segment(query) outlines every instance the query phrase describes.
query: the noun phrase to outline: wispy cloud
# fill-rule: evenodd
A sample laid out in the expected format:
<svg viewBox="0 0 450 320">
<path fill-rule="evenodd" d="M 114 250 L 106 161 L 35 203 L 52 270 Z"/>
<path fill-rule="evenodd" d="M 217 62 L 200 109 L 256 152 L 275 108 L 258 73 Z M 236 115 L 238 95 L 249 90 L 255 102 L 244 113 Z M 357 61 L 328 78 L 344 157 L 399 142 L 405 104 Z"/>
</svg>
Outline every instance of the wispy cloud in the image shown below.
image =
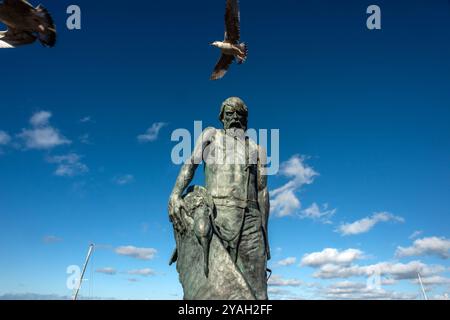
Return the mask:
<svg viewBox="0 0 450 320">
<path fill-rule="evenodd" d="M 270 286 L 279 287 L 297 287 L 302 285 L 303 283 L 301 280 L 297 279 L 286 279 L 279 275 L 272 275 L 268 281 L 268 285 Z"/>
<path fill-rule="evenodd" d="M 7 294 L 0 295 L 0 300 L 70 300 L 71 298 L 72 297 L 53 294 L 49 294 L 27 293 L 5 293 Z"/>
<path fill-rule="evenodd" d="M 304 185 L 312 184 L 315 177 L 319 175 L 314 169 L 305 163 L 306 157 L 298 155 L 296 155 L 287 161 L 281 164 L 280 174 L 290 179 L 288 182 L 281 187 L 271 191 L 270 193 L 272 198 L 271 203 L 272 212 L 278 217 L 282 217 L 294 215 L 301 207 L 301 202 L 295 193 Z"/>
<path fill-rule="evenodd" d="M 134 182 L 135 179 L 133 175 L 129 174 L 124 174 L 126 175 L 120 175 L 113 178 L 113 182 L 118 185 L 126 185 L 131 183 Z"/>
<path fill-rule="evenodd" d="M 156 122 L 158 123 L 153 123 L 151 127 L 147 129 L 145 133 L 137 136 L 138 141 L 143 143 L 156 141 L 158 139 L 159 133 L 162 128 L 167 125 L 166 123 L 162 122 Z"/>
<path fill-rule="evenodd" d="M 79 120 L 82 124 L 83 123 L 93 122 L 92 118 L 90 117 L 92 116 L 86 116 L 82 118 Z"/>
<path fill-rule="evenodd" d="M 139 248 L 134 246 L 128 245 L 130 246 L 121 246 L 116 248 L 115 251 L 117 254 L 127 256 L 138 259 L 145 260 L 150 260 L 154 258 L 157 252 L 157 250 L 153 248 Z"/>
<path fill-rule="evenodd" d="M 11 137 L 7 132 L 0 130 L 0 155 L 4 153 L 3 152 L 2 147 L 4 147 L 8 145 L 11 141 Z"/>
<path fill-rule="evenodd" d="M 49 111 L 39 111 L 34 114 L 30 119 L 31 128 L 26 129 L 22 129 L 21 133 L 17 135 L 19 139 L 21 139 L 25 145 L 25 149 L 50 149 L 62 145 L 69 144 L 72 142 L 66 138 L 61 134 L 60 134 L 59 130 L 50 125 L 49 121 L 52 115 Z"/>
<path fill-rule="evenodd" d="M 345 281 L 341 281 L 330 285 L 324 289 L 320 290 L 320 294 L 327 299 L 336 299 L 347 300 L 345 299 L 358 300 L 407 300 L 416 299 L 419 293 L 408 293 L 392 291 L 388 291 L 381 288 L 371 287 L 365 283 Z"/>
<path fill-rule="evenodd" d="M 305 219 L 309 219 L 313 220 L 318 221 L 325 224 L 330 224 L 332 223 L 331 219 L 335 214 L 337 210 L 338 209 L 329 209 L 328 204 L 324 204 L 321 209 L 317 203 L 313 203 L 311 206 L 301 211 L 300 216 L 300 218 Z"/>
<path fill-rule="evenodd" d="M 391 213 L 385 212 L 380 212 L 378 213 L 374 213 L 371 217 L 367 217 L 357 221 L 350 223 L 345 223 L 338 227 L 337 232 L 344 236 L 355 235 L 365 233 L 369 231 L 377 224 L 381 222 L 395 221 L 396 222 L 404 222 L 404 219 L 401 217 L 392 215 Z"/>
<path fill-rule="evenodd" d="M 127 272 L 130 275 L 137 275 L 146 277 L 147 276 L 156 275 L 156 272 L 153 270 L 149 268 L 143 268 L 145 269 L 141 269 L 131 270 Z"/>
<path fill-rule="evenodd" d="M 7 132 L 0 130 L 0 146 L 4 146 L 10 143 L 11 141 L 11 137 Z"/>
<path fill-rule="evenodd" d="M 274 265 L 278 266 L 282 266 L 281 267 L 293 265 L 296 263 L 297 259 L 294 257 L 288 257 L 279 261 Z"/>
<path fill-rule="evenodd" d="M 80 143 L 89 145 L 93 143 L 91 141 L 90 139 L 90 135 L 86 133 L 87 134 L 84 134 L 78 137 L 78 139 L 80 142 Z"/>
<path fill-rule="evenodd" d="M 411 240 L 416 238 L 423 234 L 423 231 L 419 230 L 415 231 L 409 236 L 409 240 L 410 238 Z"/>
<path fill-rule="evenodd" d="M 63 239 L 59 237 L 52 235 L 47 235 L 43 237 L 42 241 L 47 244 L 51 244 L 56 243 L 63 241 Z"/>
<path fill-rule="evenodd" d="M 277 298 L 288 295 L 292 295 L 292 292 L 283 288 L 279 287 L 269 287 L 267 291 L 268 291 L 268 294 L 272 296 L 272 295 L 277 297 Z"/>
<path fill-rule="evenodd" d="M 396 256 L 399 257 L 420 256 L 431 255 L 437 256 L 443 259 L 448 259 L 450 256 L 450 240 L 445 238 L 433 237 L 424 238 L 415 240 L 412 246 L 404 248 L 405 247 L 398 247 L 396 252 Z"/>
<path fill-rule="evenodd" d="M 116 269 L 115 269 L 111 267 L 106 267 L 104 268 L 100 268 L 95 271 L 98 273 L 100 273 L 108 275 L 115 275 L 117 273 Z"/>
<path fill-rule="evenodd" d="M 35 127 L 45 126 L 49 125 L 49 119 L 50 119 L 52 115 L 50 112 L 46 111 L 41 111 L 34 113 L 30 119 L 30 124 Z"/>
<path fill-rule="evenodd" d="M 0 296 L 0 300 L 72 300 L 72 297 L 55 294 L 49 294 L 29 293 L 6 293 Z M 79 294 L 78 300 L 116 300 L 111 297 L 87 297 Z"/>
<path fill-rule="evenodd" d="M 89 171 L 88 167 L 79 160 L 81 160 L 81 156 L 75 153 L 69 153 L 69 154 L 57 156 L 53 156 L 47 157 L 47 162 L 57 164 L 57 167 L 54 173 L 55 175 L 63 177 L 72 177 L 78 175 L 83 174 Z"/>
</svg>

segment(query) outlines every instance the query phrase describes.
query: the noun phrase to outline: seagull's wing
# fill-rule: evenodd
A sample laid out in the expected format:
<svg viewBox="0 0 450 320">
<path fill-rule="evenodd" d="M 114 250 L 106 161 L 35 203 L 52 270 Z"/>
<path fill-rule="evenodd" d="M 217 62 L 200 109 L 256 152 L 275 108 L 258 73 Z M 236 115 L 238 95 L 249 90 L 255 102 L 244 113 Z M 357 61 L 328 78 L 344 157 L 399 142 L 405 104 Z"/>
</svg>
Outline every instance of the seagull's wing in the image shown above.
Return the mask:
<svg viewBox="0 0 450 320">
<path fill-rule="evenodd" d="M 49 12 L 41 5 L 39 5 L 35 8 L 25 0 L 4 0 L 3 9 L 11 16 L 9 23 L 5 23 L 8 28 L 8 32 L 6 36 L 14 40 L 18 37 L 23 39 L 23 43 L 21 42 L 18 44 L 25 44 L 33 42 L 37 38 L 44 46 L 53 47 L 56 42 L 56 28 L 53 20 Z M 10 34 L 10 31 L 14 31 L 14 34 Z"/>
<path fill-rule="evenodd" d="M 10 28 L 6 31 L 4 31 L 0 32 L 0 48 L 13 48 L 17 46 L 33 43 L 36 39 L 36 37 L 32 34 L 28 32 L 14 29 L 15 28 Z"/>
<path fill-rule="evenodd" d="M 215 67 L 210 79 L 213 80 L 217 80 L 223 77 L 227 71 L 230 65 L 233 61 L 235 56 L 222 54 L 220 58 Z"/>
<path fill-rule="evenodd" d="M 1 40 L 1 37 L 0 40 L 0 49 L 10 48 L 14 48 L 14 46 L 13 46 L 7 42 Z"/>
<path fill-rule="evenodd" d="M 9 6 L 13 6 L 19 10 L 33 9 L 34 7 L 28 2 L 24 0 L 4 0 L 3 2 L 4 4 Z"/>
<path fill-rule="evenodd" d="M 240 21 L 239 4 L 239 0 L 226 0 L 225 23 L 225 27 L 226 31 L 225 36 L 225 41 L 232 43 L 238 43 L 240 39 Z"/>
<path fill-rule="evenodd" d="M 46 8 L 41 5 L 39 5 L 33 10 L 34 20 L 38 19 L 39 23 L 36 30 L 35 30 L 38 34 L 39 41 L 45 46 L 49 47 L 53 47 L 56 42 L 56 27 L 54 22 L 49 12 Z"/>
</svg>

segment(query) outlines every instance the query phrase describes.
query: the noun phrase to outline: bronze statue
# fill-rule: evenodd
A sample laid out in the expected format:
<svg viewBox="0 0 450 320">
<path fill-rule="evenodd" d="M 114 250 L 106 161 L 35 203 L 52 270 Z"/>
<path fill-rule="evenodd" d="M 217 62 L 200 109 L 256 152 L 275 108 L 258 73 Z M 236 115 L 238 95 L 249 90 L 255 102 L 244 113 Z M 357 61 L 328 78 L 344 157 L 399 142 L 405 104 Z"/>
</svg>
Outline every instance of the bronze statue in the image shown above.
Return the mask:
<svg viewBox="0 0 450 320">
<path fill-rule="evenodd" d="M 170 263 L 177 261 L 177 268 L 183 288 L 185 299 L 267 299 L 267 261 L 270 257 L 267 228 L 270 207 L 267 187 L 266 162 L 265 151 L 246 135 L 248 110 L 241 98 L 231 97 L 223 102 L 219 117 L 225 129 L 206 128 L 196 143 L 192 156 L 182 167 L 169 200 L 169 215 L 174 227 L 177 248 Z M 193 186 L 184 194 L 194 176 L 196 168 L 204 162 L 205 187 Z"/>
</svg>

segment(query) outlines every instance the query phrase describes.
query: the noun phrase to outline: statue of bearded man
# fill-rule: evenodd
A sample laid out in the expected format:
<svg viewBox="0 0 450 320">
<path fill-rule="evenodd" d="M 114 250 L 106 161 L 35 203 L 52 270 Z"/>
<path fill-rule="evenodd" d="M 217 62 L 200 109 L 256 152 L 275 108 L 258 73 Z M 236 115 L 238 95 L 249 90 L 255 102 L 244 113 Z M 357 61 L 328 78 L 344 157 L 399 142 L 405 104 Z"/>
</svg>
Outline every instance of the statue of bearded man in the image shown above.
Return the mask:
<svg viewBox="0 0 450 320">
<path fill-rule="evenodd" d="M 267 299 L 267 261 L 270 257 L 267 228 L 269 212 L 269 196 L 267 188 L 266 159 L 265 151 L 246 135 L 248 115 L 247 105 L 239 98 L 232 97 L 225 100 L 221 107 L 219 118 L 223 125 L 223 129 L 206 128 L 197 141 L 191 157 L 182 167 L 169 200 L 169 215 L 174 227 L 177 248 L 171 262 L 178 260 L 177 266 L 186 299 L 254 299 L 263 300 Z M 190 188 L 187 194 L 184 193 L 193 179 L 195 171 L 202 162 L 204 164 L 205 180 L 205 190 L 198 186 Z M 200 269 L 192 266 L 200 263 L 204 264 Z M 197 203 L 193 207 L 188 202 Z M 197 196 L 189 195 L 196 192 Z"/>
</svg>

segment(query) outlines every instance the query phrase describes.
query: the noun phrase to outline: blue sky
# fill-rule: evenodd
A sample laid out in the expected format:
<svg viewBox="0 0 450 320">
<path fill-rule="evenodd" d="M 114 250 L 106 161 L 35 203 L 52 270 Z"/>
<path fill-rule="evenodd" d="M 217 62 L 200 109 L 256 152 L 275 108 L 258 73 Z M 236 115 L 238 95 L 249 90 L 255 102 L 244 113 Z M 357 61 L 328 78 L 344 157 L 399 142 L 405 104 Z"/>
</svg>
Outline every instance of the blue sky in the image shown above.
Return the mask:
<svg viewBox="0 0 450 320">
<path fill-rule="evenodd" d="M 429 297 L 441 298 L 450 291 L 449 239 L 450 173 L 450 6 L 446 0 L 420 1 L 376 1 L 382 11 L 382 30 L 370 31 L 366 28 L 366 9 L 372 1 L 277 1 L 262 0 L 257 3 L 241 1 L 242 39 L 249 44 L 249 60 L 242 66 L 233 65 L 225 78 L 217 82 L 207 81 L 219 54 L 209 43 L 222 37 L 224 1 L 201 1 L 143 2 L 136 8 L 112 0 L 106 5 L 99 2 L 78 1 L 82 14 L 82 30 L 72 32 L 64 28 L 68 1 L 44 1 L 56 20 L 59 33 L 57 46 L 51 50 L 36 45 L 0 52 L 3 61 L 0 118 L 0 294 L 68 296 L 66 267 L 83 263 L 90 242 L 97 244 L 82 292 L 84 296 L 125 299 L 180 299 L 182 294 L 175 269 L 167 264 L 175 243 L 166 210 L 168 197 L 180 167 L 171 163 L 171 132 L 179 127 L 193 130 L 194 120 L 203 120 L 203 126 L 221 126 L 217 119 L 221 102 L 229 96 L 241 96 L 249 106 L 251 128 L 280 129 L 280 159 L 283 164 L 279 175 L 269 178 L 269 189 L 274 192 L 270 232 L 273 275 L 270 288 L 271 299 L 379 298 L 421 298 L 415 274 L 421 272 Z M 382 284 L 379 290 L 368 289 L 366 282 L 375 269 L 381 272 Z M 293 181 L 287 194 L 276 190 Z M 150 133 L 146 140 L 137 137 Z"/>
</svg>

